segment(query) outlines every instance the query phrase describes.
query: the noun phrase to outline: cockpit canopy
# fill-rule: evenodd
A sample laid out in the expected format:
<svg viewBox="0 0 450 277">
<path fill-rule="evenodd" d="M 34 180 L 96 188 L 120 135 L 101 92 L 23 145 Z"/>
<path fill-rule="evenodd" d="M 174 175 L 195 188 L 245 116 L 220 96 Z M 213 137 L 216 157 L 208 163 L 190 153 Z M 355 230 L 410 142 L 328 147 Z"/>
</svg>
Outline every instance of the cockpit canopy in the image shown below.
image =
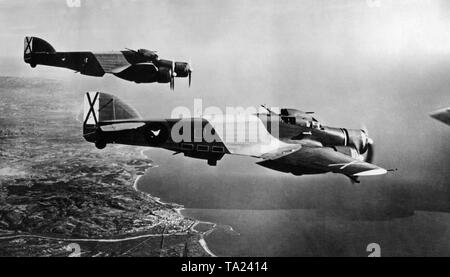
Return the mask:
<svg viewBox="0 0 450 277">
<path fill-rule="evenodd" d="M 283 116 L 294 116 L 302 114 L 306 114 L 306 112 L 301 111 L 297 109 L 286 108 L 282 108 L 281 110 L 280 108 L 280 115 Z"/>
<path fill-rule="evenodd" d="M 281 109 L 280 110 L 280 114 L 281 118 L 284 122 L 289 124 L 293 124 L 309 128 L 313 128 L 320 129 L 321 125 L 318 121 L 318 120 L 313 117 L 312 116 L 313 112 L 305 112 L 300 110 L 287 108 L 283 108 Z"/>
<path fill-rule="evenodd" d="M 143 56 L 150 59 L 157 59 L 158 57 L 157 53 L 154 51 L 153 51 L 146 49 L 138 49 L 137 52 Z"/>
</svg>

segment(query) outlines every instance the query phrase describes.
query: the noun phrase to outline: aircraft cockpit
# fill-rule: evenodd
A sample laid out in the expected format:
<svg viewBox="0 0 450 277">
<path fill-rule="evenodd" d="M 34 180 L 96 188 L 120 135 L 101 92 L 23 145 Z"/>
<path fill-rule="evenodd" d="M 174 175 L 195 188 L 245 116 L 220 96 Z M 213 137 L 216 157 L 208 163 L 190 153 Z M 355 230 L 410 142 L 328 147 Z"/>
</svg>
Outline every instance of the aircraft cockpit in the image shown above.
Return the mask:
<svg viewBox="0 0 450 277">
<path fill-rule="evenodd" d="M 157 53 L 154 51 L 153 51 L 146 49 L 138 49 L 137 52 L 141 55 L 152 60 L 155 59 L 159 58 L 158 57 Z"/>
<path fill-rule="evenodd" d="M 311 116 L 312 112 L 305 112 L 295 109 L 281 109 L 280 116 L 282 121 L 288 124 L 291 124 L 301 126 L 307 128 L 320 129 L 323 127 L 322 126 L 318 120 Z"/>
</svg>

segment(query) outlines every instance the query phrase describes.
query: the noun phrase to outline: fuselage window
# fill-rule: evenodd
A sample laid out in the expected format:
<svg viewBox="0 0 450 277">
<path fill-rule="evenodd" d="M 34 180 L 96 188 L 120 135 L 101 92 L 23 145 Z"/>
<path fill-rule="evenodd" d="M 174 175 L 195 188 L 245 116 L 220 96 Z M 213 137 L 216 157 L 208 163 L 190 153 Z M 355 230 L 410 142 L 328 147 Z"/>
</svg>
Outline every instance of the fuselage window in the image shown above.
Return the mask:
<svg viewBox="0 0 450 277">
<path fill-rule="evenodd" d="M 209 150 L 209 146 L 205 145 L 198 145 L 197 147 L 197 151 L 202 152 L 208 152 Z"/>
<path fill-rule="evenodd" d="M 193 150 L 194 148 L 193 144 L 183 143 L 182 142 L 181 147 L 183 150 Z"/>
<path fill-rule="evenodd" d="M 220 146 L 213 146 L 212 148 L 212 152 L 218 153 L 222 153 L 224 152 L 224 148 Z"/>
</svg>

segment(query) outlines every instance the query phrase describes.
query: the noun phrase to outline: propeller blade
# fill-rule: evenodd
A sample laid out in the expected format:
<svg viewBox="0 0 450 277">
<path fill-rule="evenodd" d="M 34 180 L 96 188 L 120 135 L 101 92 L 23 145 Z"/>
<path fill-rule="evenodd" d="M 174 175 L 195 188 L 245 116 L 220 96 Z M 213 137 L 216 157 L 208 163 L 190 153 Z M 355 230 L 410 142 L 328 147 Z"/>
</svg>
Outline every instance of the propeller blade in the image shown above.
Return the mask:
<svg viewBox="0 0 450 277">
<path fill-rule="evenodd" d="M 364 124 L 361 128 L 361 129 L 364 133 L 366 138 L 366 144 L 367 150 L 366 157 L 364 160 L 369 163 L 372 163 L 374 159 L 374 143 L 373 139 L 370 138 L 368 130 L 366 126 Z"/>
<path fill-rule="evenodd" d="M 190 70 L 189 72 L 189 76 L 188 74 L 189 82 L 189 88 L 191 85 L 191 81 L 192 77 L 190 76 L 192 76 L 192 72 Z"/>
<path fill-rule="evenodd" d="M 172 62 L 172 66 L 170 70 L 170 86 L 171 90 L 174 90 L 175 84 L 174 86 L 175 82 L 176 73 L 175 70 L 175 64 L 173 60 Z"/>
<path fill-rule="evenodd" d="M 188 69 L 189 86 L 190 88 L 191 84 L 192 76 L 193 69 L 192 65 L 191 58 L 189 58 L 188 66 L 187 71 Z"/>
<path fill-rule="evenodd" d="M 365 161 L 369 163 L 372 163 L 373 162 L 374 154 L 374 147 L 373 140 L 371 144 L 370 141 L 368 145 L 367 153 Z"/>
</svg>

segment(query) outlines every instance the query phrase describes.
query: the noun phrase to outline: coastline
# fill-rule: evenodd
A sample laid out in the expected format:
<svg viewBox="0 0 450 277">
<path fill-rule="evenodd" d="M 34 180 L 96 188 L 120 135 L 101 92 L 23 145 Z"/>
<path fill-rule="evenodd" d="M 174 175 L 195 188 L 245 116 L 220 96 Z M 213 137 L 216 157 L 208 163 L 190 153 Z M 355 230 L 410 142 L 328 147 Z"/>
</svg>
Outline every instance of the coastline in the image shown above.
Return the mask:
<svg viewBox="0 0 450 277">
<path fill-rule="evenodd" d="M 166 208 L 172 210 L 172 214 L 178 214 L 184 220 L 188 219 L 191 223 L 183 229 L 173 233 L 155 233 L 142 230 L 132 234 L 121 235 L 108 237 L 94 236 L 94 238 L 86 237 L 74 237 L 61 234 L 54 235 L 48 232 L 6 231 L 1 230 L 0 241 L 1 247 L 9 247 L 8 244 L 11 240 L 15 244 L 26 244 L 29 242 L 33 245 L 40 245 L 43 241 L 47 242 L 51 245 L 51 249 L 44 253 L 39 253 L 39 255 L 52 255 L 52 254 L 64 256 L 67 249 L 59 247 L 63 242 L 83 243 L 83 249 L 89 249 L 87 252 L 94 252 L 95 255 L 103 255 L 108 253 L 104 248 L 113 247 L 113 243 L 125 243 L 130 244 L 136 241 L 148 242 L 149 239 L 158 240 L 164 237 L 173 236 L 180 237 L 188 235 L 190 230 L 201 237 L 196 239 L 198 249 L 202 251 L 200 255 L 211 256 L 215 256 L 209 249 L 203 239 L 203 234 L 194 230 L 194 226 L 199 223 L 197 220 L 185 217 L 181 212 L 182 208 L 177 204 L 163 203 L 160 199 L 138 189 L 139 181 L 147 169 L 141 165 L 137 170 L 129 170 L 129 181 L 128 189 L 121 187 L 126 191 L 130 191 L 130 186 L 132 183 L 133 188 L 131 195 L 134 193 L 141 194 L 145 198 Z M 85 244 L 94 245 L 98 243 L 103 243 L 102 250 L 96 251 L 91 249 L 96 247 L 91 247 Z M 145 224 L 145 220 L 140 223 L 147 225 L 146 228 L 152 229 L 162 224 L 161 222 L 151 225 Z M 19 254 L 27 256 L 35 250 L 30 247 L 31 250 L 25 254 Z M 146 166 L 154 167 L 150 161 Z M 59 196 L 52 195 L 49 199 L 53 199 Z M 163 251 L 163 256 L 167 253 Z"/>
<path fill-rule="evenodd" d="M 195 222 L 190 228 L 191 231 L 199 234 L 200 238 L 198 242 L 205 252 L 212 257 L 217 257 L 209 248 L 205 239 L 206 236 L 213 232 L 217 224 L 212 222 L 201 221 L 194 218 L 189 218 L 195 220 Z M 158 197 L 151 195 L 151 194 L 141 190 L 139 190 L 139 182 L 142 176 L 150 169 L 158 166 L 149 162 L 148 167 L 142 175 L 138 175 L 135 179 L 133 185 L 133 189 L 138 192 L 143 193 L 151 197 L 158 203 L 162 205 L 166 205 L 170 204 L 178 206 L 177 208 L 174 208 L 174 211 L 182 217 L 187 218 L 182 212 L 185 208 L 181 205 L 177 203 L 168 203 L 164 202 Z M 199 224 L 207 224 L 212 225 L 212 228 L 204 232 L 200 232 L 194 228 Z M 152 159 L 144 153 L 147 149 L 143 148 L 139 153 L 146 159 Z"/>
<path fill-rule="evenodd" d="M 160 205 L 150 196 L 133 189 L 152 161 L 140 157 L 141 148 L 118 145 L 99 151 L 80 136 L 80 101 L 67 101 L 67 99 L 78 99 L 79 94 L 58 81 L 0 76 L 0 90 L 4 99 L 0 105 L 5 115 L 12 114 L 17 116 L 2 118 L 1 142 L 4 149 L 0 166 L 0 256 L 66 256 L 70 254 L 64 244 L 72 242 L 78 243 L 83 250 L 83 256 L 180 256 L 186 254 L 192 256 L 210 256 L 198 242 L 200 235 L 189 230 L 196 221 L 179 215 L 174 210 L 175 205 Z M 161 240 L 168 238 L 166 242 L 163 246 Z"/>
</svg>

